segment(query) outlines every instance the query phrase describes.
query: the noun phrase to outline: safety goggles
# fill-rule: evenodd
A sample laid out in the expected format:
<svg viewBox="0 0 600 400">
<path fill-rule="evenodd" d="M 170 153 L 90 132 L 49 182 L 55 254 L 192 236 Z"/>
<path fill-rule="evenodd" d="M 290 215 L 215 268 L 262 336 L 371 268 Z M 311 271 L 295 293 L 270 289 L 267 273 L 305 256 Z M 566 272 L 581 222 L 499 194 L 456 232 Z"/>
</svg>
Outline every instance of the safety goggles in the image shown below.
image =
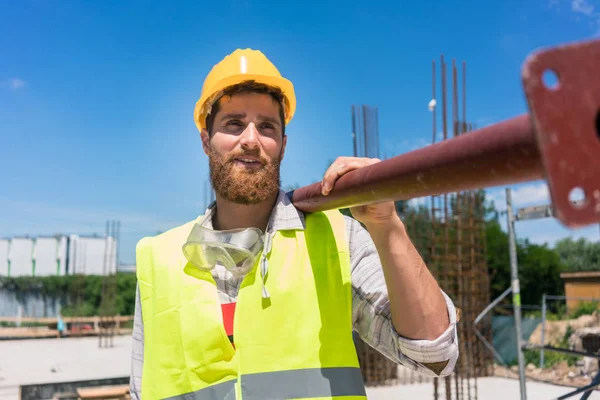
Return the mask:
<svg viewBox="0 0 600 400">
<path fill-rule="evenodd" d="M 203 271 L 210 271 L 219 263 L 236 276 L 243 276 L 252 270 L 263 248 L 263 238 L 264 234 L 259 228 L 249 228 L 218 231 L 206 228 L 197 223 L 192 229 L 187 241 L 183 247 L 183 251 L 188 261 Z"/>
</svg>

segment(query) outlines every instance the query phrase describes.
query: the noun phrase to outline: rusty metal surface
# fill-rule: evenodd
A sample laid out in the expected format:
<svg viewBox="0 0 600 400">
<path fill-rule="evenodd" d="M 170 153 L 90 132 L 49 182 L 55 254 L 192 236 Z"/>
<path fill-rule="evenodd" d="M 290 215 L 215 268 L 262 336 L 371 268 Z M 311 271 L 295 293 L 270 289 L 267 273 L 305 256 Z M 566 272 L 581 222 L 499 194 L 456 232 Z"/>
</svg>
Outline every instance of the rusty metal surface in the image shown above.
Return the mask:
<svg viewBox="0 0 600 400">
<path fill-rule="evenodd" d="M 580 43 L 558 47 L 532 54 L 525 62 L 522 73 L 523 84 L 529 105 L 531 117 L 535 125 L 542 161 L 548 180 L 555 216 L 566 225 L 573 227 L 599 222 L 600 218 L 600 65 L 600 40 Z M 581 188 L 585 192 L 586 200 L 582 206 L 574 205 L 569 201 L 569 194 L 573 188 Z M 545 87 L 543 76 L 546 71 L 553 71 L 559 80 L 556 88 Z"/>
<path fill-rule="evenodd" d="M 327 196 L 321 195 L 321 182 L 297 189 L 292 193 L 292 201 L 297 208 L 305 212 L 313 212 L 393 200 L 405 200 L 413 198 L 529 181 L 543 178 L 543 171 L 536 144 L 534 131 L 527 114 L 502 122 L 383 161 L 377 164 L 347 173 L 338 180 L 333 191 Z"/>
</svg>

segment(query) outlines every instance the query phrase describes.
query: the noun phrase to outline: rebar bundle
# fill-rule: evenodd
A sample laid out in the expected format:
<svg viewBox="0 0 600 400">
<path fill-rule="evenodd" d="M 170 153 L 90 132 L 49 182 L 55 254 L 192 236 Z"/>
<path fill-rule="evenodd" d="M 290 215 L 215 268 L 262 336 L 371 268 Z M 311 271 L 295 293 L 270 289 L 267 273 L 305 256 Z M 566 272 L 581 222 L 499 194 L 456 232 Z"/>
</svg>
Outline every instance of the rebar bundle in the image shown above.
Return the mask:
<svg viewBox="0 0 600 400">
<path fill-rule="evenodd" d="M 429 267 L 443 289 L 450 297 L 460 311 L 460 319 L 458 323 L 459 347 L 460 356 L 452 376 L 444 378 L 441 386 L 438 378 L 434 380 L 434 398 L 459 399 L 477 399 L 477 378 L 488 375 L 492 360 L 472 329 L 474 319 L 489 302 L 489 280 L 486 261 L 485 245 L 484 204 L 485 194 L 481 191 L 466 191 L 430 197 L 431 227 L 429 231 L 429 250 L 427 254 Z M 452 136 L 458 136 L 469 132 L 473 127 L 466 120 L 466 66 L 463 62 L 463 110 L 462 120 L 459 119 L 457 69 L 454 60 L 452 66 Z M 442 130 L 439 134 L 436 129 L 436 110 L 433 106 L 433 143 L 440 135 L 442 140 L 448 139 L 448 133 L 446 98 L 446 65 L 442 55 L 441 59 L 442 109 Z M 432 64 L 433 99 L 436 99 L 435 60 Z"/>
<path fill-rule="evenodd" d="M 118 250 L 120 231 L 120 221 L 107 221 L 106 227 L 103 272 L 102 293 L 99 314 L 100 319 L 99 324 L 99 347 L 113 347 L 113 338 L 117 329 L 117 311 L 116 306 L 117 286 Z"/>
<path fill-rule="evenodd" d="M 355 157 L 364 157 L 379 158 L 378 126 L 378 112 L 377 108 L 364 105 L 358 106 L 351 106 L 352 120 L 353 153 Z M 398 375 L 398 368 L 397 364 L 387 358 L 366 343 L 357 335 L 355 335 L 355 343 L 365 385 L 372 386 L 392 385 L 397 383 Z"/>
<path fill-rule="evenodd" d="M 82 322 L 79 318 L 84 316 L 85 310 L 86 269 L 87 259 L 87 247 L 85 242 L 74 245 L 73 255 L 74 263 L 73 261 L 74 270 L 72 271 L 73 277 L 73 282 L 71 288 L 71 302 L 72 306 L 71 311 L 72 315 L 70 331 L 70 336 L 74 337 L 78 337 L 82 335 Z"/>
</svg>

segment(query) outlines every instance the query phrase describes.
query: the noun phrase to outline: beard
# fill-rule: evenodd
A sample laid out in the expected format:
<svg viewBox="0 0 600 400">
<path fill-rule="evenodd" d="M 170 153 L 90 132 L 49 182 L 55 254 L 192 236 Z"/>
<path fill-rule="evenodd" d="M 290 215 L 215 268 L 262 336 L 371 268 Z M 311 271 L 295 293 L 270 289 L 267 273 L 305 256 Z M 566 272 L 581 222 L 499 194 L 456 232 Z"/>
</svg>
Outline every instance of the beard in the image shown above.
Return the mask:
<svg viewBox="0 0 600 400">
<path fill-rule="evenodd" d="M 210 177 L 211 183 L 216 193 L 223 198 L 234 203 L 246 205 L 251 205 L 258 204 L 272 199 L 279 192 L 280 184 L 280 168 L 281 156 L 275 159 L 270 162 L 260 155 L 260 151 L 248 152 L 242 152 L 227 156 L 223 156 L 211 148 L 209 151 L 209 159 Z M 236 166 L 234 160 L 239 157 L 248 156 L 259 157 L 262 164 L 260 168 L 245 170 Z"/>
</svg>

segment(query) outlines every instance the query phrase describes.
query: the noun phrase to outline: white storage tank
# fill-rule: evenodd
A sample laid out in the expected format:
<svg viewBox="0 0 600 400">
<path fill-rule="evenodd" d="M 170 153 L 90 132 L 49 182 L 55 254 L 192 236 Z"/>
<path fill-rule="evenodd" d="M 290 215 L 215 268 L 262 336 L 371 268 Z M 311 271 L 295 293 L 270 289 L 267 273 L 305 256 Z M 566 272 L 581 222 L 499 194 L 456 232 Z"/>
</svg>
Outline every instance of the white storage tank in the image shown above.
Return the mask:
<svg viewBox="0 0 600 400">
<path fill-rule="evenodd" d="M 7 239 L 0 239 L 0 276 L 8 276 L 8 253 L 10 241 Z"/>
<path fill-rule="evenodd" d="M 33 253 L 33 242 L 31 238 L 22 238 L 16 237 L 11 240 L 8 253 L 9 275 L 13 277 L 22 276 L 33 276 L 33 265 L 32 261 Z"/>
<path fill-rule="evenodd" d="M 116 271 L 116 251 L 115 240 L 109 236 L 108 238 L 93 236 L 87 236 L 71 235 L 69 238 L 69 261 L 68 274 L 101 275 L 107 275 Z"/>
<path fill-rule="evenodd" d="M 37 237 L 34 241 L 34 250 L 33 250 L 35 265 L 34 272 L 35 276 L 41 276 L 64 275 L 65 270 L 66 252 L 66 237 L 62 236 L 57 236 L 53 237 Z"/>
</svg>

